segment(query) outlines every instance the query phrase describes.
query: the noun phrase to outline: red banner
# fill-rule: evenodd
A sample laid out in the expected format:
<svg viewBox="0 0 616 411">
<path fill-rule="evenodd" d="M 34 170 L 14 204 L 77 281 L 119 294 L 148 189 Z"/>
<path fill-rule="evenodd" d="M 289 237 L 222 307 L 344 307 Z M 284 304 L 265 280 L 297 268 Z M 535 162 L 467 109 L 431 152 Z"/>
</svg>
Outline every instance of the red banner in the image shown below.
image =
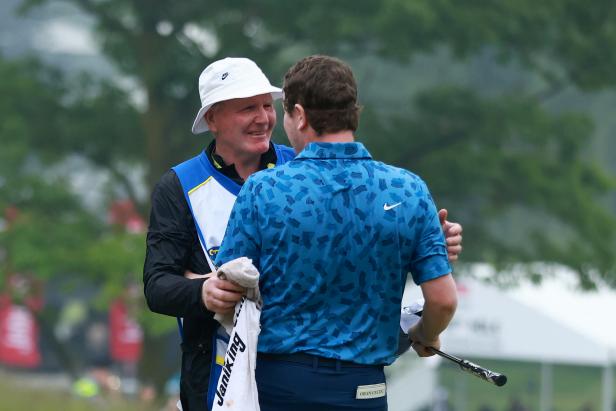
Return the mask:
<svg viewBox="0 0 616 411">
<path fill-rule="evenodd" d="M 41 356 L 39 348 L 39 331 L 34 316 L 26 307 L 8 303 L 0 304 L 0 362 L 4 364 L 14 366 L 26 368 L 33 368 L 38 366 L 41 361 Z"/>
<path fill-rule="evenodd" d="M 118 300 L 111 304 L 110 313 L 110 351 L 111 357 L 114 361 L 131 363 L 139 360 L 141 354 L 143 338 L 142 328 L 130 317 L 123 302 Z"/>
</svg>

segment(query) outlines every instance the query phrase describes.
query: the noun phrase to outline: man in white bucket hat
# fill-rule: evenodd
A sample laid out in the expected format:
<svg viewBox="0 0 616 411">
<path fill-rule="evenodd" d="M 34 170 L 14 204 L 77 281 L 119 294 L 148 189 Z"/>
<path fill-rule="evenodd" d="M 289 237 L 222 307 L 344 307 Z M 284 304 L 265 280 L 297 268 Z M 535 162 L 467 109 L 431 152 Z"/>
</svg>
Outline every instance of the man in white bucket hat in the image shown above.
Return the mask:
<svg viewBox="0 0 616 411">
<path fill-rule="evenodd" d="M 222 101 L 256 96 L 264 94 L 271 94 L 272 99 L 276 100 L 282 98 L 282 90 L 271 85 L 268 79 L 254 62 L 246 58 L 227 58 L 217 61 L 205 68 L 199 78 L 199 90 L 202 106 L 196 116 L 192 129 L 193 134 L 198 134 L 209 130 L 204 116 L 213 105 Z"/>
<path fill-rule="evenodd" d="M 282 164 L 292 159 L 295 154 L 291 148 L 270 142 L 276 118 L 273 102 L 282 97 L 282 90 L 272 85 L 257 65 L 248 58 L 226 58 L 214 62 L 204 69 L 199 78 L 199 90 L 201 105 L 192 127 L 194 135 L 210 131 L 214 138 L 199 155 L 176 166 L 163 175 L 153 191 L 144 270 L 144 289 L 147 302 L 152 311 L 177 317 L 182 339 L 182 363 L 180 389 L 181 406 L 184 411 L 205 410 L 210 408 L 215 396 L 215 389 L 208 389 L 216 384 L 222 366 L 225 343 L 213 313 L 230 313 L 244 293 L 243 289 L 233 283 L 207 275 L 215 270 L 214 261 L 226 229 L 228 219 L 236 197 L 245 180 L 252 174 L 260 170 Z M 447 240 L 450 261 L 455 260 L 461 251 L 461 225 L 446 221 L 446 211 L 441 210 L 441 221 Z"/>
</svg>

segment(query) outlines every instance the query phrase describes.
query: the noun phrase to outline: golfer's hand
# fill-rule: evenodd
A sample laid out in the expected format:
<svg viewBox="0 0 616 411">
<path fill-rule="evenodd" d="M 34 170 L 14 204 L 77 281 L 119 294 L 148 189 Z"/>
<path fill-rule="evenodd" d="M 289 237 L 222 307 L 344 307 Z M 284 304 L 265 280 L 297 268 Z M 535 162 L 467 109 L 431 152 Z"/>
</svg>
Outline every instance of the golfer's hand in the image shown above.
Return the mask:
<svg viewBox="0 0 616 411">
<path fill-rule="evenodd" d="M 236 304 L 242 297 L 246 293 L 246 289 L 230 281 L 220 279 L 215 276 L 212 276 L 203 283 L 202 290 L 202 299 L 205 306 L 208 310 L 216 313 L 225 314 L 233 311 Z"/>
<path fill-rule="evenodd" d="M 450 262 L 457 261 L 459 256 L 462 251 L 462 226 L 458 223 L 447 221 L 448 210 L 442 208 L 438 213 L 443 232 L 446 238 L 447 249 L 448 253 L 448 258 Z"/>
<path fill-rule="evenodd" d="M 415 324 L 409 329 L 409 339 L 412 341 L 411 346 L 416 352 L 420 357 L 426 357 L 433 356 L 435 353 L 428 349 L 428 347 L 432 347 L 440 350 L 440 339 L 438 336 L 433 340 L 426 340 L 421 330 L 421 320 Z"/>
</svg>

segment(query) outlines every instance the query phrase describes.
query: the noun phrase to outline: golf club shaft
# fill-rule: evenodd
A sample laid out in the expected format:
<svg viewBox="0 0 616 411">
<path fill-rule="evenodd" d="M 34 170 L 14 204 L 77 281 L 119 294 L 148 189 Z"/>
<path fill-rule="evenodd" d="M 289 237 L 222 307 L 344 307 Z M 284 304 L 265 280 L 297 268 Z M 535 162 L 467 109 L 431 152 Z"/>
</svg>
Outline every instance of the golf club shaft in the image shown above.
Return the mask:
<svg viewBox="0 0 616 411">
<path fill-rule="evenodd" d="M 492 371 L 466 360 L 451 355 L 432 347 L 427 348 L 436 354 L 457 364 L 462 370 L 491 383 L 499 387 L 505 385 L 507 378 L 504 374 L 497 373 Z M 411 309 L 402 313 L 417 317 L 417 322 L 422 317 L 423 311 L 423 303 L 414 306 L 405 307 L 405 309 Z M 407 328 L 416 322 L 407 323 L 406 329 Z M 411 347 L 412 345 L 412 340 L 407 339 Z M 408 332 L 401 331 L 404 335 L 408 334 Z M 405 347 L 402 352 L 409 348 L 406 345 Z M 401 337 L 401 342 L 405 339 Z"/>
</svg>

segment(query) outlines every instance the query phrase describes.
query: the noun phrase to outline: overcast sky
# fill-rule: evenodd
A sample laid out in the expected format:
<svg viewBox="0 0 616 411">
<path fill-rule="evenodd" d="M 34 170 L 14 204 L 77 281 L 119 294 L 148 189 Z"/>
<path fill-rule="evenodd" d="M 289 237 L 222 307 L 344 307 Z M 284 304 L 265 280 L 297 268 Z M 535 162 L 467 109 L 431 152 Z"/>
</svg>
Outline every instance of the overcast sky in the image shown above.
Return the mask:
<svg viewBox="0 0 616 411">
<path fill-rule="evenodd" d="M 101 56 L 95 39 L 90 29 L 91 21 L 75 8 L 62 2 L 51 2 L 46 6 L 34 9 L 25 16 L 18 16 L 15 11 L 21 0 L 1 0 L 0 5 L 0 49 L 3 55 L 10 58 L 28 55 L 33 55 L 47 62 L 58 66 L 67 71 L 85 71 L 105 76 L 114 76 L 114 70 Z"/>
</svg>

